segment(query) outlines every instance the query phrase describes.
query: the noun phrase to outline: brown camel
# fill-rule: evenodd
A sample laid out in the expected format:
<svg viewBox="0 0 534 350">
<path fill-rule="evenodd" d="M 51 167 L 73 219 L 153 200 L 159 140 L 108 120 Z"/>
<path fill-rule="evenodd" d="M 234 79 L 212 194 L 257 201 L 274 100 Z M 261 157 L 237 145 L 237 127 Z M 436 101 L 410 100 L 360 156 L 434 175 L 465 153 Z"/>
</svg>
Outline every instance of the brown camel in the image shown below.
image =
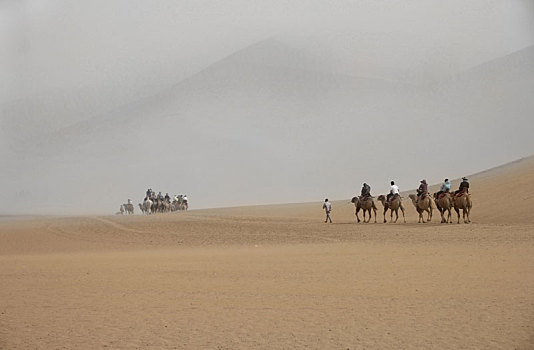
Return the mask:
<svg viewBox="0 0 534 350">
<path fill-rule="evenodd" d="M 351 201 L 355 206 L 356 208 L 355 214 L 357 218 L 357 221 L 359 224 L 360 220 L 358 214 L 360 210 L 363 210 L 363 217 L 364 223 L 369 223 L 372 217 L 372 211 L 374 211 L 375 219 L 375 224 L 376 222 L 376 214 L 377 208 L 372 197 L 366 197 L 368 198 L 362 200 L 362 198 L 360 197 L 353 197 Z M 370 213 L 369 214 L 369 218 L 366 222 L 365 216 L 366 218 L 366 212 Z"/>
<path fill-rule="evenodd" d="M 428 196 L 424 197 L 426 198 L 420 199 L 417 203 L 417 196 L 413 194 L 410 194 L 409 196 L 419 215 L 419 219 L 418 223 L 422 223 L 421 222 L 425 223 L 425 221 L 423 217 L 423 212 L 427 211 L 428 215 L 428 220 L 426 221 L 431 221 L 432 217 L 432 211 L 434 208 L 435 204 L 433 200 Z"/>
<path fill-rule="evenodd" d="M 386 223 L 387 222 L 385 216 L 386 213 L 389 208 L 391 216 L 389 221 L 396 223 L 399 217 L 398 213 L 399 207 L 403 215 L 404 223 L 406 223 L 405 216 L 405 209 L 402 203 L 402 199 L 401 199 L 400 195 L 396 194 L 391 198 L 389 202 L 386 202 L 386 196 L 382 195 L 381 195 L 376 199 L 381 202 L 384 208 L 384 213 L 383 211 L 384 219 L 384 223 Z M 393 214 L 395 211 L 396 217 L 395 221 L 393 221 Z"/>
<path fill-rule="evenodd" d="M 460 208 L 462 211 L 464 223 L 470 223 L 470 216 L 469 218 L 471 207 L 472 209 L 472 200 L 470 195 L 466 192 L 463 192 L 459 194 L 454 196 L 453 201 L 453 205 L 458 217 L 458 225 L 460 222 Z"/>
<path fill-rule="evenodd" d="M 134 208 L 133 204 L 129 204 L 129 203 L 127 204 L 123 204 L 126 214 L 134 214 Z"/>
<path fill-rule="evenodd" d="M 441 223 L 452 223 L 452 216 L 451 211 L 453 203 L 452 197 L 450 193 L 448 192 L 444 192 L 438 197 L 437 193 L 434 193 L 435 203 L 437 205 L 437 209 L 440 211 L 441 217 Z M 445 213 L 447 210 L 448 214 L 447 218 L 445 218 Z"/>
</svg>

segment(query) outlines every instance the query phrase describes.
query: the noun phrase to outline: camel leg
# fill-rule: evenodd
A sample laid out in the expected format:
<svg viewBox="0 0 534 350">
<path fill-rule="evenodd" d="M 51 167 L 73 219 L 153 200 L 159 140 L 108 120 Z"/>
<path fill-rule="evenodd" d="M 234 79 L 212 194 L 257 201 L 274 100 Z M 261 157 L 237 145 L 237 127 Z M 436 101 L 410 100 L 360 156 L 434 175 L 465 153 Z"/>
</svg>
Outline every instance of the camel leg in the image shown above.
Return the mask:
<svg viewBox="0 0 534 350">
<path fill-rule="evenodd" d="M 400 208 L 403 216 L 404 222 L 405 223 L 406 223 L 405 216 L 405 210 L 402 204 L 401 203 Z"/>
<path fill-rule="evenodd" d="M 455 207 L 456 208 L 454 208 L 457 214 L 458 222 L 457 220 L 458 225 L 460 223 L 460 219 L 458 218 L 460 218 L 460 214 L 459 209 Z"/>
<path fill-rule="evenodd" d="M 377 209 L 375 208 L 373 208 L 374 214 L 374 219 L 375 217 L 374 223 L 377 223 Z"/>
<path fill-rule="evenodd" d="M 383 217 L 384 215 L 384 223 L 388 222 L 387 221 L 385 217 L 385 215 L 387 211 L 386 207 L 385 209 L 384 207 Z"/>
<path fill-rule="evenodd" d="M 467 210 L 467 217 L 468 223 L 472 222 L 470 220 L 470 213 L 471 207 L 468 207 Z"/>
<path fill-rule="evenodd" d="M 360 219 L 359 218 L 358 213 L 360 209 L 358 207 L 355 212 L 355 214 L 357 218 L 357 222 L 360 223 Z"/>
</svg>

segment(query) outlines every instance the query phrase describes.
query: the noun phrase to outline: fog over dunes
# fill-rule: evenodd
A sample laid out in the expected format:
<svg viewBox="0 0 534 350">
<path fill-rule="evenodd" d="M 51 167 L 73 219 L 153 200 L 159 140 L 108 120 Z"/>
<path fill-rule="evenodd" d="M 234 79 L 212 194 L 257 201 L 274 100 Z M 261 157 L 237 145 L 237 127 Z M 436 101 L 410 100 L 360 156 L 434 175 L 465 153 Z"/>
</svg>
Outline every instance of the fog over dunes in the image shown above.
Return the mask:
<svg viewBox="0 0 534 350">
<path fill-rule="evenodd" d="M 415 187 L 423 176 L 431 183 L 483 170 L 533 153 L 534 71 L 534 5 L 529 1 L 419 2 L 344 2 L 294 1 L 290 5 L 283 2 L 238 1 L 227 4 L 192 1 L 124 2 L 87 2 L 74 5 L 64 2 L 7 2 L 0 5 L 3 19 L 1 69 L 3 75 L 0 154 L 3 164 L 2 181 L 8 202 L 0 204 L 0 213 L 110 213 L 129 197 L 139 202 L 146 188 L 190 195 L 193 208 L 317 200 L 326 195 L 335 199 L 351 197 L 366 180 L 376 193 L 385 191 L 390 179 L 395 179 L 403 190 Z"/>
</svg>

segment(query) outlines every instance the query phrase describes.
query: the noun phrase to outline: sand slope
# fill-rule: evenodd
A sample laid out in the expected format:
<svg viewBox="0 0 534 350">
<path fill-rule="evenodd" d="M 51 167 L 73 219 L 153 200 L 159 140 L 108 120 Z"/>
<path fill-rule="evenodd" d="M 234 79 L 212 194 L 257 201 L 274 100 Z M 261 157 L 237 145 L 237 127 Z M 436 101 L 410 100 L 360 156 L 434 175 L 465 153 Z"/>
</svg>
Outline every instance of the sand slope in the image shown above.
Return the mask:
<svg viewBox="0 0 534 350">
<path fill-rule="evenodd" d="M 207 210 L 148 217 L 137 216 L 0 218 L 0 349 L 111 348 L 155 349 L 160 348 L 278 349 L 297 348 L 328 349 L 529 349 L 534 348 L 534 216 L 528 209 L 528 189 L 534 173 L 534 158 L 528 158 L 485 172 L 470 176 L 474 206 L 471 224 L 419 224 L 411 204 L 407 203 L 407 224 L 355 224 L 354 207 L 345 200 L 334 202 L 333 225 L 324 224 L 321 203 L 293 204 Z M 499 205 L 501 198 L 509 200 L 514 206 Z"/>
</svg>

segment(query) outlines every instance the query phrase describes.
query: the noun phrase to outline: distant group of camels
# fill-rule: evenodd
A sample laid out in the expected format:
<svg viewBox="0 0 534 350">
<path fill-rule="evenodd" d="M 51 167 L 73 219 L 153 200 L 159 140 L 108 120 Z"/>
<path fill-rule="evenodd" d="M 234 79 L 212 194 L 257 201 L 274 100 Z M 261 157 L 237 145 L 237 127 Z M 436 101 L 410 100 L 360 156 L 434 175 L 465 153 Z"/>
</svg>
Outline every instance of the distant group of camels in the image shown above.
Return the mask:
<svg viewBox="0 0 534 350">
<path fill-rule="evenodd" d="M 148 215 L 159 213 L 166 213 L 171 212 L 188 210 L 188 199 L 184 195 L 175 196 L 175 198 L 171 203 L 170 199 L 153 198 L 153 199 L 146 197 L 143 202 L 138 204 L 140 209 L 143 214 Z"/>
<path fill-rule="evenodd" d="M 470 211 L 472 207 L 472 200 L 470 194 L 464 191 L 457 194 L 451 192 L 435 193 L 433 197 L 427 195 L 417 200 L 416 194 L 410 194 L 409 196 L 419 215 L 419 219 L 418 223 L 424 223 L 432 220 L 432 211 L 437 208 L 441 215 L 441 223 L 452 223 L 452 218 L 451 211 L 454 207 L 458 217 L 458 225 L 460 222 L 460 210 L 462 210 L 462 215 L 464 223 L 470 223 Z M 399 217 L 399 209 L 401 210 L 404 221 L 406 224 L 405 213 L 405 209 L 402 202 L 402 198 L 399 194 L 395 194 L 388 202 L 385 195 L 378 196 L 377 200 L 381 202 L 384 208 L 384 223 L 386 223 L 386 213 L 389 209 L 391 216 L 389 221 L 396 223 Z M 358 223 L 361 222 L 358 214 L 361 209 L 363 212 L 363 221 L 367 223 L 371 220 L 373 211 L 376 223 L 377 208 L 372 196 L 363 198 L 364 197 L 353 197 L 351 201 L 356 207 L 355 213 Z M 426 211 L 429 218 L 425 221 L 423 214 Z M 393 221 L 393 213 L 397 214 L 395 220 Z M 369 216 L 366 221 L 367 212 Z"/>
<path fill-rule="evenodd" d="M 157 213 L 164 213 L 178 211 L 183 211 L 188 210 L 188 202 L 187 198 L 183 195 L 177 195 L 172 202 L 168 199 L 155 198 L 151 199 L 147 197 L 144 199 L 143 203 L 138 203 L 139 208 L 144 215 L 149 215 Z M 117 214 L 127 215 L 134 214 L 134 206 L 129 200 L 129 203 L 123 204 L 120 206 L 120 210 Z"/>
</svg>

